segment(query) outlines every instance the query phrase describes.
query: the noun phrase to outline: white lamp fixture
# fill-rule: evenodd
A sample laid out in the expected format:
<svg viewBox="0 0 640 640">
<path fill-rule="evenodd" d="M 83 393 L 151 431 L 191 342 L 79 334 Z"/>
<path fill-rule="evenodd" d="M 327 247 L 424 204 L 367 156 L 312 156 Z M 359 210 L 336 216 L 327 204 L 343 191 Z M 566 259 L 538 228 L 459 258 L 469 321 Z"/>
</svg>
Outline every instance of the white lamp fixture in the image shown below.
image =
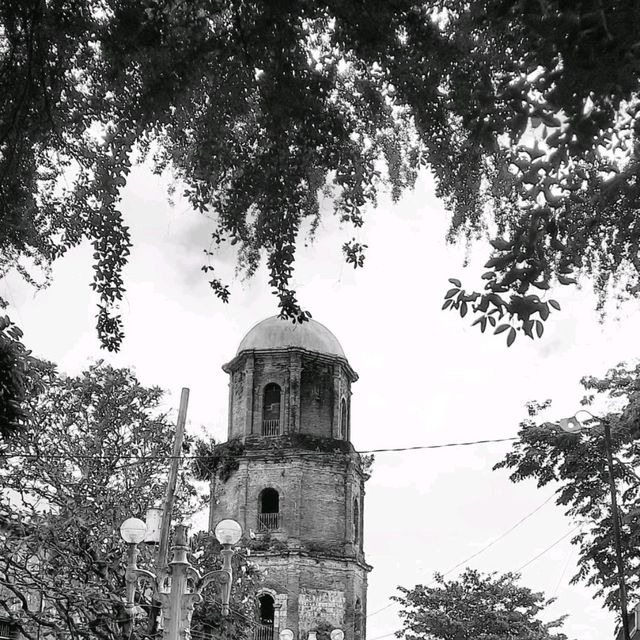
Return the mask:
<svg viewBox="0 0 640 640">
<path fill-rule="evenodd" d="M 330 639 L 333 640 L 344 640 L 344 633 L 342 629 L 336 628 L 331 631 L 330 635 Z"/>
<path fill-rule="evenodd" d="M 279 639 L 282 640 L 293 640 L 294 636 L 293 630 L 286 628 L 282 630 L 281 630 L 279 634 Z"/>
<path fill-rule="evenodd" d="M 217 524 L 214 530 L 214 534 L 219 542 L 224 545 L 234 545 L 239 541 L 242 535 L 242 528 L 239 523 L 232 519 L 224 519 Z"/>
<path fill-rule="evenodd" d="M 123 540 L 130 544 L 138 544 L 144 540 L 146 532 L 146 526 L 144 522 L 137 518 L 129 518 L 123 522 L 120 528 L 120 533 Z"/>
<path fill-rule="evenodd" d="M 146 532 L 144 542 L 147 543 L 159 544 L 161 531 L 162 518 L 163 512 L 161 508 L 153 507 L 146 510 Z"/>
</svg>

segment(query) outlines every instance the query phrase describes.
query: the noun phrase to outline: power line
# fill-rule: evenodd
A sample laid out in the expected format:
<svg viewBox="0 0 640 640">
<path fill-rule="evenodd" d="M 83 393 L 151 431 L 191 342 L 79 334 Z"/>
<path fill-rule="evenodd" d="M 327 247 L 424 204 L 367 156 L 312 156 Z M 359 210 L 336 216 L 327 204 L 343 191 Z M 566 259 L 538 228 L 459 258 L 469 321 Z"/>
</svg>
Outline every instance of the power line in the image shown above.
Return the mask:
<svg viewBox="0 0 640 640">
<path fill-rule="evenodd" d="M 370 640 L 381 640 L 382 638 L 386 638 L 394 635 L 397 633 L 394 631 L 380 636 L 378 636 Z"/>
<path fill-rule="evenodd" d="M 551 500 L 555 496 L 552 494 L 533 510 L 524 516 L 508 529 L 478 551 L 463 560 L 442 574 L 442 576 L 446 576 L 456 569 L 479 555 L 490 548 L 505 537 L 537 512 Z M 366 616 L 367 619 L 389 608 L 397 603 L 392 602 L 383 607 Z M 433 585 L 437 580 L 433 580 L 428 586 Z"/>
<path fill-rule="evenodd" d="M 442 575 L 445 576 L 490 548 L 505 537 L 537 512 L 551 500 L 556 494 L 551 494 L 545 501 L 518 521 L 503 533 L 496 538 L 481 549 L 473 554 L 450 569 Z"/>
<path fill-rule="evenodd" d="M 541 552 L 532 558 L 516 570 L 516 573 L 518 573 L 523 569 L 532 563 L 558 544 L 578 529 L 581 525 L 579 524 L 565 534 Z"/>
<path fill-rule="evenodd" d="M 36 460 L 43 459 L 80 460 L 85 459 L 111 461 L 126 459 L 141 461 L 170 460 L 178 459 L 183 460 L 207 459 L 214 456 L 208 455 L 183 455 L 179 456 L 167 455 L 154 455 L 150 456 L 138 455 L 120 455 L 114 456 L 90 454 L 75 454 L 71 457 L 64 454 L 34 453 L 8 453 L 0 452 L 0 456 L 6 459 L 13 458 L 32 458 Z M 391 452 L 401 452 L 476 445 L 483 444 L 508 442 L 518 440 L 517 436 L 508 438 L 486 439 L 472 441 L 444 443 L 439 444 L 404 447 L 371 449 L 367 450 L 355 450 L 354 453 L 361 454 L 369 454 Z M 299 451 L 295 455 L 334 455 L 343 451 Z M 280 449 L 276 453 L 284 454 L 289 451 Z M 235 455 L 240 458 L 244 453 Z"/>
</svg>

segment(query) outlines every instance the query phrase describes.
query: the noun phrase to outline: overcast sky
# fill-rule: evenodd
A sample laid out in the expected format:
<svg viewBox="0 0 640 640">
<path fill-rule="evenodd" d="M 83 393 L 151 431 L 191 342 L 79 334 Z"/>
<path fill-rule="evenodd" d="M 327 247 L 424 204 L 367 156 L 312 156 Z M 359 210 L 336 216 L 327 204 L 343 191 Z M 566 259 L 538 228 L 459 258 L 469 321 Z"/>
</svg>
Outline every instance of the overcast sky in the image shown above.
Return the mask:
<svg viewBox="0 0 640 640">
<path fill-rule="evenodd" d="M 635 358 L 640 313 L 636 303 L 600 325 L 592 293 L 565 287 L 551 293 L 564 310 L 550 316 L 542 341 L 519 337 L 509 350 L 503 336 L 484 335 L 458 316 L 440 310 L 448 276 L 461 278 L 469 290 L 478 284 L 488 247 L 472 252 L 470 266 L 464 269 L 465 248 L 446 245 L 447 216 L 426 175 L 397 205 L 382 198 L 377 209 L 370 211 L 364 228 L 355 233 L 329 216 L 321 223 L 315 242 L 298 253 L 295 286 L 303 305 L 336 335 L 360 379 L 352 389 L 352 441 L 358 450 L 446 443 L 515 436 L 527 400 L 552 398 L 554 407 L 548 418 L 572 415 L 581 396 L 579 378 L 586 374 L 601 374 L 619 361 Z M 11 302 L 10 315 L 24 329 L 26 343 L 35 354 L 55 361 L 64 372 L 76 373 L 98 358 L 134 368 L 143 383 L 166 388 L 176 409 L 182 386 L 191 388 L 188 425 L 195 434 L 203 429 L 218 439 L 226 438 L 228 381 L 220 366 L 232 359 L 243 335 L 258 321 L 278 310 L 262 270 L 250 281 L 234 280 L 229 306 L 216 300 L 201 269 L 212 223 L 178 201 L 173 209 L 165 201 L 166 182 L 141 168 L 133 173 L 122 204 L 134 245 L 125 275 L 127 290 L 122 309 L 127 335 L 120 354 L 101 352 L 94 333 L 95 300 L 89 288 L 91 251 L 87 245 L 71 252 L 54 267 L 52 287 L 37 293 L 13 277 L 0 282 L 0 293 Z M 516 571 L 574 527 L 550 498 L 552 488 L 538 489 L 531 483 L 512 485 L 506 472 L 491 468 L 510 449 L 507 443 L 377 455 L 365 502 L 365 552 L 371 565 L 368 598 L 368 640 L 386 636 L 399 628 L 396 605 L 386 606 L 397 585 L 429 584 L 436 570 L 444 573 L 494 540 L 539 506 L 539 510 L 502 539 L 467 564 L 485 571 Z M 522 584 L 556 597 L 548 618 L 570 613 L 564 628 L 569 637 L 584 640 L 613 638 L 613 617 L 584 585 L 570 585 L 578 556 L 567 537 L 522 570 Z M 343 262 L 339 246 L 353 236 L 369 245 L 365 269 L 354 270 Z M 233 276 L 233 255 L 221 254 L 216 264 L 229 278 Z"/>
</svg>

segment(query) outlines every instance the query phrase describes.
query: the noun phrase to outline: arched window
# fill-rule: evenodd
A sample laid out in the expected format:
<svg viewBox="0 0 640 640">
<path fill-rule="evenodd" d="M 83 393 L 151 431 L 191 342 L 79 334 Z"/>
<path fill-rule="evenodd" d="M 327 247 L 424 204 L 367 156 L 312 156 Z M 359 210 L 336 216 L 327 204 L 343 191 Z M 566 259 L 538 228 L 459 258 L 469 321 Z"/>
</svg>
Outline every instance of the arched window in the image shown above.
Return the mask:
<svg viewBox="0 0 640 640">
<path fill-rule="evenodd" d="M 274 383 L 269 383 L 264 389 L 263 412 L 262 435 L 267 436 L 277 436 L 279 432 L 281 392 L 280 386 Z"/>
<path fill-rule="evenodd" d="M 361 640 L 362 636 L 362 608 L 360 598 L 357 598 L 355 603 L 354 610 L 354 640 Z"/>
<path fill-rule="evenodd" d="M 353 522 L 354 538 L 354 542 L 356 545 L 359 543 L 360 533 L 360 522 L 359 505 L 358 500 L 359 499 L 355 498 L 353 508 Z"/>
<path fill-rule="evenodd" d="M 346 400 L 343 398 L 341 402 L 340 428 L 339 433 L 339 438 L 343 439 L 347 438 L 348 431 L 347 418 L 347 407 Z"/>
<path fill-rule="evenodd" d="M 274 613 L 275 609 L 273 597 L 269 594 L 264 593 L 258 597 L 259 609 L 258 615 L 259 619 L 254 634 L 254 640 L 272 640 L 274 636 Z"/>
<path fill-rule="evenodd" d="M 260 493 L 259 500 L 258 531 L 267 531 L 274 530 L 279 528 L 279 511 L 280 503 L 278 491 L 272 488 L 266 488 Z"/>
</svg>

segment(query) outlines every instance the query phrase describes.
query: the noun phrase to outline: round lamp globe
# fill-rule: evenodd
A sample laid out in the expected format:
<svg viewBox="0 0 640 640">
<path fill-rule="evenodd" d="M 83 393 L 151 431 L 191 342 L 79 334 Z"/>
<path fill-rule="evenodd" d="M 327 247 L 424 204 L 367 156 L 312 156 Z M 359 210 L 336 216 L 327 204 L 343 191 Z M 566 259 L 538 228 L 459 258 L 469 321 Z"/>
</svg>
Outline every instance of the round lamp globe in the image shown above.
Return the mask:
<svg viewBox="0 0 640 640">
<path fill-rule="evenodd" d="M 120 533 L 123 540 L 130 544 L 137 544 L 143 541 L 146 533 L 146 527 L 145 522 L 137 518 L 129 518 L 123 522 L 120 528 Z"/>
<path fill-rule="evenodd" d="M 217 524 L 214 530 L 214 534 L 219 542 L 224 545 L 234 545 L 239 541 L 242 535 L 242 528 L 239 523 L 232 519 L 224 519 Z"/>
</svg>

